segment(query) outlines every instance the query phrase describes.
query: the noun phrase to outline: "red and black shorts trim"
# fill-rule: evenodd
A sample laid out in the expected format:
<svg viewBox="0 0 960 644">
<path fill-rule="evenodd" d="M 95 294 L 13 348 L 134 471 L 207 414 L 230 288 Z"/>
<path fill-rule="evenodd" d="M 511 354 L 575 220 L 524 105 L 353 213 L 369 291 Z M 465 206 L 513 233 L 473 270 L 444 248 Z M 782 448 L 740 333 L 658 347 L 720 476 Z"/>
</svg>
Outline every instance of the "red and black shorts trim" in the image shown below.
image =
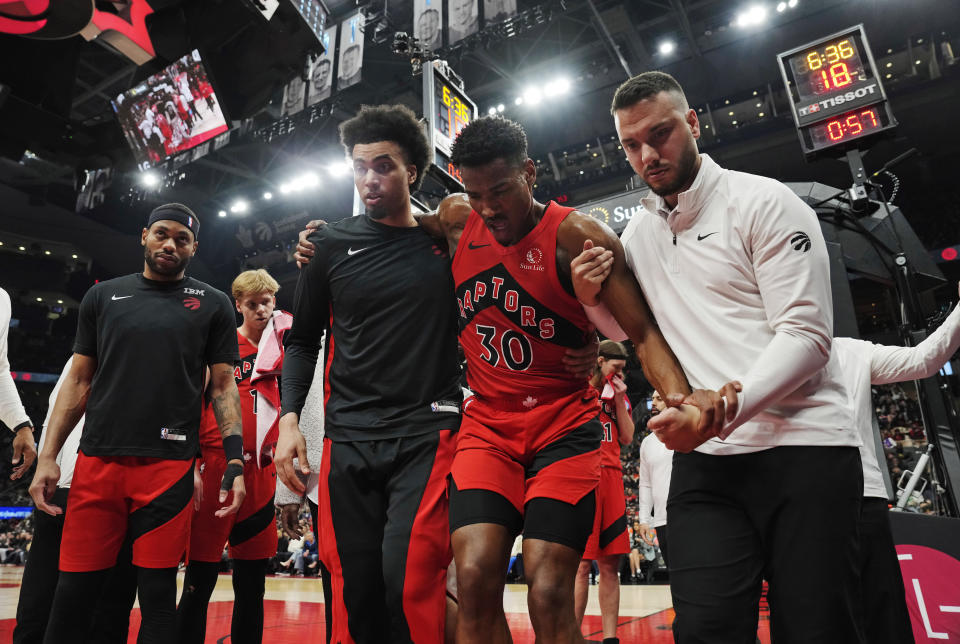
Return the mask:
<svg viewBox="0 0 960 644">
<path fill-rule="evenodd" d="M 597 504 L 592 531 L 582 558 L 587 559 L 597 559 L 603 557 L 629 553 L 630 547 L 627 529 L 626 508 L 622 471 L 620 468 L 602 467 L 600 484 L 597 489 Z"/>
<path fill-rule="evenodd" d="M 193 495 L 193 460 L 184 461 L 142 457 L 95 457 L 79 452 L 71 488 L 69 509 L 65 517 L 63 537 L 60 553 L 60 569 L 69 572 L 87 572 L 111 568 L 116 562 L 118 552 L 125 537 L 132 542 L 133 565 L 146 568 L 168 568 L 177 566 L 184 556 L 189 541 L 191 500 Z"/>
<path fill-rule="evenodd" d="M 243 473 L 246 496 L 237 513 L 223 517 L 216 517 L 215 512 L 232 501 L 230 495 L 224 504 L 219 503 L 220 486 L 226 467 L 226 460 L 222 449 L 211 448 L 203 452 L 201 477 L 203 488 L 203 497 L 199 510 L 193 512 L 189 555 L 191 561 L 220 562 L 224 544 L 229 544 L 230 559 L 249 560 L 267 559 L 275 555 L 277 546 L 274 500 L 276 485 L 275 467 L 272 462 L 260 469 L 252 459 L 245 464 Z"/>
<path fill-rule="evenodd" d="M 452 469 L 451 504 L 451 530 L 477 523 L 498 523 L 517 535 L 522 528 L 524 536 L 564 544 L 582 552 L 593 525 L 596 488 L 600 477 L 602 426 L 597 417 L 598 407 L 577 405 L 578 394 L 547 403 L 528 412 L 515 412 L 496 409 L 479 400 L 472 403 L 465 412 Z"/>
</svg>

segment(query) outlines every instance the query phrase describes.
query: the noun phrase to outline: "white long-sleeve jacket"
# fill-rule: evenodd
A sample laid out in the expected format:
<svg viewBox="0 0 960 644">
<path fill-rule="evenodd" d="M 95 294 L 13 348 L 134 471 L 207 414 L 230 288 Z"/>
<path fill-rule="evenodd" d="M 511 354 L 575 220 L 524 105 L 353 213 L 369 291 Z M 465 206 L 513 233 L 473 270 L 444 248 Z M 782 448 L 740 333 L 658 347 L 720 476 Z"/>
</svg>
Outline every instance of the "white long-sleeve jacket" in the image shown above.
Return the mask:
<svg viewBox="0 0 960 644">
<path fill-rule="evenodd" d="M 641 441 L 638 465 L 638 504 L 637 517 L 640 522 L 654 528 L 667 524 L 667 512 L 666 508 L 672 470 L 673 451 L 667 448 L 652 432 Z"/>
<path fill-rule="evenodd" d="M 836 362 L 844 376 L 850 396 L 856 425 L 862 439 L 860 450 L 864 473 L 864 497 L 887 498 L 873 435 L 873 408 L 871 384 L 885 384 L 917 379 L 931 376 L 941 368 L 960 346 L 960 307 L 956 307 L 940 327 L 915 347 L 886 346 L 851 338 L 834 338 L 831 362 Z"/>
<path fill-rule="evenodd" d="M 69 488 L 71 485 L 79 448 L 85 416 L 83 415 L 65 441 L 56 459 L 61 472 L 57 487 Z M 47 414 L 43 424 L 37 452 L 42 452 L 48 434 L 48 429 L 56 401 L 63 384 L 71 369 L 73 356 L 71 356 L 66 363 L 56 384 L 49 397 Z"/>
<path fill-rule="evenodd" d="M 0 288 L 0 419 L 10 430 L 16 430 L 30 420 L 22 404 L 10 372 L 10 366 L 8 358 L 8 335 L 12 312 L 11 301 L 6 291 Z"/>
<path fill-rule="evenodd" d="M 743 383 L 738 414 L 724 429 L 725 440 L 711 439 L 696 450 L 716 454 L 744 453 L 785 445 L 856 446 L 860 444 L 845 390 L 836 368 L 828 362 L 832 337 L 832 303 L 827 251 L 816 216 L 790 189 L 773 179 L 722 169 L 704 153 L 698 175 L 690 189 L 680 194 L 677 208 L 668 212 L 662 197 L 645 197 L 642 210 L 628 225 L 621 238 L 627 261 L 639 282 L 661 330 L 694 388 L 717 389 L 733 379 Z"/>
</svg>

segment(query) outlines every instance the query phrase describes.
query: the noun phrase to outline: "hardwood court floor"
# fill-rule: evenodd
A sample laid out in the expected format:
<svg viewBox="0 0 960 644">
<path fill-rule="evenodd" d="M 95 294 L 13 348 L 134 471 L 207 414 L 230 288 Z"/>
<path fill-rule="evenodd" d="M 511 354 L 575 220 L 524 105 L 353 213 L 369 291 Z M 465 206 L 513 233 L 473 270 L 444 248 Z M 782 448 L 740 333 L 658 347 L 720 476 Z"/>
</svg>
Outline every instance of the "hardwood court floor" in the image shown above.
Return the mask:
<svg viewBox="0 0 960 644">
<path fill-rule="evenodd" d="M 324 614 L 320 584 L 316 578 L 267 577 L 266 589 L 264 641 L 273 644 L 295 643 L 300 644 L 324 644 Z M 668 585 L 626 585 L 621 587 L 621 604 L 618 636 L 623 644 L 670 644 L 674 641 L 670 630 L 673 614 Z M 207 644 L 228 644 L 232 606 L 232 589 L 229 575 L 220 575 L 208 613 Z M 22 571 L 22 567 L 0 567 L 0 644 L 11 642 Z M 526 587 L 519 585 L 507 585 L 504 602 L 515 644 L 534 644 L 534 637 L 526 609 Z M 600 615 L 595 586 L 591 586 L 583 629 L 588 641 L 602 639 Z M 764 644 L 769 644 L 768 614 L 762 610 L 759 637 Z M 135 608 L 131 616 L 131 633 L 128 642 L 134 644 L 140 620 L 139 609 Z M 182 584 L 183 572 L 178 575 L 178 586 Z"/>
</svg>

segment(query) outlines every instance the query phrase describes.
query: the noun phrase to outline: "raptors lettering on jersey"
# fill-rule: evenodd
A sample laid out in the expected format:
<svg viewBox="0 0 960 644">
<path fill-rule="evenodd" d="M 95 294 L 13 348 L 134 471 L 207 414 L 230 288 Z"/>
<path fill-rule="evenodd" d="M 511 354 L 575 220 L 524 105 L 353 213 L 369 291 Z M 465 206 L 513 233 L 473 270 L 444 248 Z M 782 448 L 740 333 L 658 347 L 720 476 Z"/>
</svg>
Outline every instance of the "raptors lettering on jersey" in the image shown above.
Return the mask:
<svg viewBox="0 0 960 644">
<path fill-rule="evenodd" d="M 475 211 L 470 215 L 453 262 L 460 327 L 460 341 L 468 360 L 467 378 L 471 388 L 480 397 L 491 398 L 532 397 L 540 401 L 589 388 L 585 381 L 567 372 L 562 361 L 567 349 L 585 344 L 589 323 L 580 303 L 561 286 L 556 267 L 556 233 L 559 225 L 571 210 L 550 203 L 536 227 L 517 244 L 507 247 L 498 244 Z"/>
</svg>

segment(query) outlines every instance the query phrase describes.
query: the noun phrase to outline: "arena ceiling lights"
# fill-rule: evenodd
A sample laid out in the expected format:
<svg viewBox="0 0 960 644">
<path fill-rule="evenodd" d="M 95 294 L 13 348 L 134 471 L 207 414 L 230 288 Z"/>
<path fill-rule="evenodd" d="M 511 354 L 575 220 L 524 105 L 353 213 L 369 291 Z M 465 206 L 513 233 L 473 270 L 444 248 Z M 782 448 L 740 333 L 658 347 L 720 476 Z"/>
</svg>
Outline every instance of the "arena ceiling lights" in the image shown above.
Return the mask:
<svg viewBox="0 0 960 644">
<path fill-rule="evenodd" d="M 734 20 L 730 25 L 742 28 L 749 28 L 758 26 L 766 22 L 769 14 L 769 7 L 764 4 L 754 4 L 738 12 Z M 799 0 L 780 0 L 775 6 L 776 13 L 782 13 L 789 9 L 793 9 L 797 7 Z"/>
<path fill-rule="evenodd" d="M 279 185 L 279 193 L 288 197 L 320 188 L 322 182 L 322 176 L 316 171 L 306 171 Z M 341 180 L 352 175 L 352 163 L 345 158 L 316 164 L 310 161 L 310 165 L 316 165 L 323 168 L 328 176 L 335 180 Z M 247 213 L 254 205 L 255 199 L 235 198 L 227 210 L 220 209 L 217 213 L 218 217 L 225 218 L 230 213 L 241 215 Z M 264 202 L 272 202 L 276 195 L 272 190 L 263 190 L 260 199 Z"/>
<path fill-rule="evenodd" d="M 329 175 L 336 178 L 339 178 L 347 176 L 352 173 L 352 163 L 348 160 L 344 159 L 339 161 L 331 162 L 326 165 L 326 169 Z"/>
<path fill-rule="evenodd" d="M 742 28 L 746 28 L 760 25 L 766 20 L 768 12 L 767 8 L 762 5 L 754 5 L 737 14 L 736 25 Z"/>
<path fill-rule="evenodd" d="M 156 187 L 159 183 L 159 179 L 158 175 L 154 172 L 150 171 L 145 171 L 140 174 L 140 182 L 143 186 L 148 188 L 152 188 Z"/>
<path fill-rule="evenodd" d="M 572 83 L 567 77 L 559 76 L 542 85 L 536 85 L 532 84 L 525 89 L 521 96 L 516 97 L 513 102 L 515 106 L 519 106 L 525 104 L 531 106 L 535 106 L 541 103 L 545 99 L 550 98 L 554 98 L 568 94 L 572 88 Z M 503 102 L 490 107 L 487 112 L 491 116 L 505 111 L 506 107 Z"/>
</svg>

